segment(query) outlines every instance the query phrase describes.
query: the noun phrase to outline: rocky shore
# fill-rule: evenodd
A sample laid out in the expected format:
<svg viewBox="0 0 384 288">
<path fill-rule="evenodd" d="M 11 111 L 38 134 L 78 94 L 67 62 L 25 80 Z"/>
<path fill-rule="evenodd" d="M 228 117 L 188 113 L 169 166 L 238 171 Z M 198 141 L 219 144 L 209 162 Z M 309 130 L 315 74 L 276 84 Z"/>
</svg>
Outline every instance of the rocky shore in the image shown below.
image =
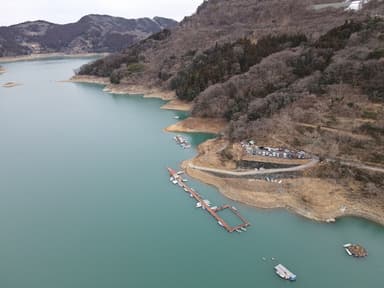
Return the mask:
<svg viewBox="0 0 384 288">
<path fill-rule="evenodd" d="M 161 109 L 168 110 L 173 110 L 189 112 L 192 108 L 192 104 L 187 102 L 182 101 L 177 99 L 173 99 L 161 107 Z"/>
<path fill-rule="evenodd" d="M 210 119 L 202 118 L 190 117 L 186 119 L 170 126 L 165 129 L 166 131 L 171 132 L 176 132 L 199 133 L 207 133 L 218 134 L 225 129 L 227 124 L 225 120 L 221 119 Z"/>
<path fill-rule="evenodd" d="M 168 101 L 176 99 L 175 92 L 167 90 L 163 90 L 155 87 L 148 87 L 141 85 L 117 84 L 111 84 L 108 78 L 89 76 L 78 75 L 73 77 L 69 80 L 70 82 L 83 83 L 88 83 L 104 85 L 105 87 L 102 91 L 113 94 L 130 94 L 132 95 L 143 94 L 145 98 L 158 98 L 163 100 Z"/>
</svg>

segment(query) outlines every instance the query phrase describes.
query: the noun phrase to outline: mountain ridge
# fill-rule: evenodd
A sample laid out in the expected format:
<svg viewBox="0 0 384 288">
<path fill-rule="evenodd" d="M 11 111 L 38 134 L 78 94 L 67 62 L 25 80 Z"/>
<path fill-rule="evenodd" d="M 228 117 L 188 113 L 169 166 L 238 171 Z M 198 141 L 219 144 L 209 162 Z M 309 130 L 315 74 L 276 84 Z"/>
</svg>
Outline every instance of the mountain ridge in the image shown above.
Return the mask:
<svg viewBox="0 0 384 288">
<path fill-rule="evenodd" d="M 56 24 L 43 20 L 29 21 L 9 26 L 4 26 L 0 27 L 0 57 L 7 56 L 18 56 L 36 53 L 55 53 L 59 52 L 72 54 L 75 53 L 94 53 L 115 52 L 125 48 L 147 37 L 164 29 L 171 29 L 178 23 L 171 19 L 159 17 L 149 18 L 128 19 L 121 17 L 115 17 L 107 15 L 90 14 L 84 16 L 76 22 L 65 24 Z"/>
<path fill-rule="evenodd" d="M 355 13 L 339 9 L 328 9 L 316 10 L 307 8 L 314 3 L 329 2 L 325 0 L 303 0 L 299 1 L 289 0 L 285 1 L 273 0 L 269 1 L 251 0 L 209 0 L 202 3 L 197 9 L 196 13 L 183 19 L 165 39 L 153 41 L 145 40 L 134 45 L 130 48 L 121 51 L 121 54 L 140 54 L 146 67 L 145 73 L 141 75 L 142 82 L 165 88 L 171 88 L 171 81 L 176 75 L 181 66 L 184 67 L 188 65 L 195 55 L 213 47 L 217 44 L 223 44 L 233 42 L 241 38 L 247 38 L 252 41 L 256 41 L 264 36 L 282 33 L 288 34 L 297 33 L 302 33 L 311 38 L 316 38 L 327 31 L 342 24 L 348 19 L 359 19 L 364 17 L 364 13 Z M 129 83 L 139 81 L 131 73 L 128 77 L 124 76 Z M 121 70 L 114 73 L 119 74 Z M 113 71 L 109 71 L 110 76 Z"/>
</svg>

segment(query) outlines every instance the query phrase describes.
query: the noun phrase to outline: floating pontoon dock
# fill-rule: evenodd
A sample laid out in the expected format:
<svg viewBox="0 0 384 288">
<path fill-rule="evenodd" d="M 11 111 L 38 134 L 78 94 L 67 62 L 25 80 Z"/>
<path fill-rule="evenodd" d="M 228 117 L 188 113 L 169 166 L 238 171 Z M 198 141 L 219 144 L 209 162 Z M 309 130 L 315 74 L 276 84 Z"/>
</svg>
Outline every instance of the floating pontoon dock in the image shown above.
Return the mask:
<svg viewBox="0 0 384 288">
<path fill-rule="evenodd" d="M 210 207 L 208 203 L 192 188 L 187 185 L 182 177 L 174 169 L 168 168 L 169 173 L 171 177 L 171 181 L 176 184 L 177 184 L 187 193 L 197 201 L 197 203 L 200 203 L 202 209 L 206 210 L 217 222 L 220 226 L 224 227 L 227 231 L 231 233 L 239 229 L 245 230 L 246 227 L 250 226 L 250 223 L 246 221 L 246 219 L 242 217 L 238 211 L 235 207 L 229 205 L 225 205 L 218 207 Z M 228 209 L 240 219 L 242 223 L 236 226 L 230 226 L 224 219 L 219 216 L 217 212 L 221 211 L 227 209 Z"/>
</svg>

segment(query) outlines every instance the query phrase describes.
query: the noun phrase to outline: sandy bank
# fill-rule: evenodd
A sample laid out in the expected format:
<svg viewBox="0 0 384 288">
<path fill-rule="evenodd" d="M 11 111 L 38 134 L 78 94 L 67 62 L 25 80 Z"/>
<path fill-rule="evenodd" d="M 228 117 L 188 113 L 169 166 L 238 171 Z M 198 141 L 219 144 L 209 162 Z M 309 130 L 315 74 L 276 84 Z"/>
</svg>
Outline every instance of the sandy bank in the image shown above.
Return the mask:
<svg viewBox="0 0 384 288">
<path fill-rule="evenodd" d="M 189 175 L 198 180 L 217 187 L 222 194 L 231 199 L 245 204 L 260 208 L 284 208 L 310 219 L 318 221 L 331 221 L 339 217 L 346 216 L 356 216 L 365 218 L 384 225 L 384 208 L 378 203 L 366 201 L 356 198 L 351 197 L 351 191 L 338 184 L 336 180 L 305 177 L 290 178 L 281 176 L 281 183 L 264 181 L 266 179 L 245 178 L 222 177 L 209 172 L 204 172 L 196 169 L 192 169 L 189 164 L 220 168 L 225 169 L 235 168 L 232 162 L 224 163 L 217 154 L 217 151 L 221 151 L 226 145 L 225 140 L 211 140 L 199 145 L 199 155 L 191 160 L 184 161 L 182 166 Z"/>
<path fill-rule="evenodd" d="M 104 91 L 109 93 L 116 94 L 128 94 L 135 95 L 140 94 L 144 95 L 144 98 L 158 98 L 164 100 L 170 100 L 175 99 L 176 96 L 174 91 L 163 90 L 155 87 L 148 87 L 140 85 L 118 84 L 119 85 L 112 84 L 108 84 L 104 89 Z"/>
<path fill-rule="evenodd" d="M 44 53 L 42 54 L 34 54 L 18 56 L 10 57 L 0 57 L 0 63 L 7 62 L 14 62 L 23 61 L 38 60 L 54 58 L 75 58 L 96 57 L 102 57 L 108 55 L 107 53 L 87 53 L 75 54 L 55 53 Z"/>
<path fill-rule="evenodd" d="M 202 118 L 191 117 L 172 125 L 164 129 L 169 132 L 183 132 L 192 133 L 196 132 L 203 133 L 207 133 L 218 134 L 226 128 L 227 122 L 222 119 L 212 119 Z"/>
<path fill-rule="evenodd" d="M 98 84 L 103 85 L 107 85 L 111 82 L 109 82 L 109 78 L 105 77 L 101 77 L 82 75 L 76 75 L 78 76 L 74 76 L 69 80 L 65 80 L 60 82 L 70 82 L 81 83 Z"/>
<path fill-rule="evenodd" d="M 5 72 L 6 70 L 4 68 L 0 66 L 0 74 L 6 73 Z"/>
<path fill-rule="evenodd" d="M 166 104 L 161 107 L 161 109 L 168 110 L 186 111 L 187 112 L 191 110 L 192 108 L 192 104 L 188 102 L 182 101 L 178 99 L 173 99 Z"/>
<path fill-rule="evenodd" d="M 173 100 L 176 96 L 174 91 L 164 90 L 154 87 L 148 87 L 140 85 L 118 84 L 111 84 L 108 78 L 92 76 L 82 75 L 76 75 L 71 78 L 68 82 L 84 83 L 88 83 L 104 85 L 107 86 L 102 90 L 108 93 L 115 94 L 139 95 L 144 95 L 144 98 L 158 98 L 167 101 Z"/>
</svg>

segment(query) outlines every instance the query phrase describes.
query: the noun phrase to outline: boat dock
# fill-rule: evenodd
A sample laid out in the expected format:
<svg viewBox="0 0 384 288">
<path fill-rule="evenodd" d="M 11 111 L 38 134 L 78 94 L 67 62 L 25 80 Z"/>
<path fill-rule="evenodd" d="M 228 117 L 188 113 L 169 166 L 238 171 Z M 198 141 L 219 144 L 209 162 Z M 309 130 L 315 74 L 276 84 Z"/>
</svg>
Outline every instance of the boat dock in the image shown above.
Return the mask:
<svg viewBox="0 0 384 288">
<path fill-rule="evenodd" d="M 171 177 L 170 181 L 180 186 L 187 193 L 198 202 L 202 209 L 207 211 L 217 222 L 220 226 L 224 227 L 227 231 L 231 233 L 235 231 L 239 232 L 240 231 L 246 231 L 246 227 L 250 226 L 250 223 L 245 220 L 241 215 L 235 207 L 229 205 L 225 205 L 218 207 L 210 207 L 209 201 L 203 199 L 199 193 L 185 183 L 185 180 L 181 177 L 179 173 L 172 169 L 168 168 L 169 173 Z M 234 226 L 229 225 L 223 218 L 218 215 L 217 213 L 226 209 L 228 209 L 241 220 L 241 224 Z"/>
</svg>

